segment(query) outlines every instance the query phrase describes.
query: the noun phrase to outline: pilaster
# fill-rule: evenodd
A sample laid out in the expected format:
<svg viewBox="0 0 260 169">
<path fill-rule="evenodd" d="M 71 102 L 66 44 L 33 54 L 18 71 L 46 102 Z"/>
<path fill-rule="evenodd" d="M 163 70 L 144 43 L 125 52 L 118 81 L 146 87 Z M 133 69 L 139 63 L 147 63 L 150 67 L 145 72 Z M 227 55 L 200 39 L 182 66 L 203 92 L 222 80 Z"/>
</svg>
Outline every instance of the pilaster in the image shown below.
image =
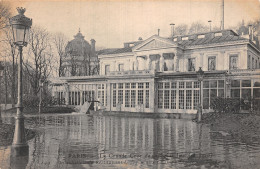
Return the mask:
<svg viewBox="0 0 260 169">
<path fill-rule="evenodd" d="M 160 67 L 160 72 L 163 72 L 164 70 L 164 58 L 162 53 L 158 55 L 160 55 L 160 65 L 159 63 Z"/>
</svg>

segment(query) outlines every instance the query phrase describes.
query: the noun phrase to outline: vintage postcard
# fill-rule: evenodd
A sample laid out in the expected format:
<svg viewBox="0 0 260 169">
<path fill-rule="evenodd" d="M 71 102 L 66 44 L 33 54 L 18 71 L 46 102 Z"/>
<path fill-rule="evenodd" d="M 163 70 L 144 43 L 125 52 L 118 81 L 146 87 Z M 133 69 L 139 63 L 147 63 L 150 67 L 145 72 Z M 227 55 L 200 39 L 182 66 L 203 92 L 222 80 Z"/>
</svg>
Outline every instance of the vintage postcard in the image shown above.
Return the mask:
<svg viewBox="0 0 260 169">
<path fill-rule="evenodd" d="M 110 168 L 129 169 L 171 169 L 202 169 L 209 168 L 256 169 L 260 167 L 260 0 L 254 0 L 95 0 L 0 0 L 0 169 L 81 169 L 85 168 L 102 169 Z"/>
</svg>

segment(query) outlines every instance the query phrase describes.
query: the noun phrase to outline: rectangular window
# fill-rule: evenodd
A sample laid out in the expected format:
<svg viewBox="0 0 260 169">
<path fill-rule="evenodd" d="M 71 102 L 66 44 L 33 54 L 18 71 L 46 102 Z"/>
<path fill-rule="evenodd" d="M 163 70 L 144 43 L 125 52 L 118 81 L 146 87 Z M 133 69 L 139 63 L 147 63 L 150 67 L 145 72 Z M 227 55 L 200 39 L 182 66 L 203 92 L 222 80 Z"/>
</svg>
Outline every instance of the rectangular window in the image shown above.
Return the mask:
<svg viewBox="0 0 260 169">
<path fill-rule="evenodd" d="M 184 88 L 185 83 L 183 82 L 179 82 L 179 88 Z"/>
<path fill-rule="evenodd" d="M 186 82 L 186 88 L 192 88 L 192 82 Z"/>
<path fill-rule="evenodd" d="M 238 55 L 230 55 L 230 57 L 229 66 L 230 70 L 237 69 L 238 67 Z"/>
<path fill-rule="evenodd" d="M 198 107 L 200 95 L 200 91 L 198 90 L 194 90 L 193 99 L 193 109 L 197 109 Z"/>
<path fill-rule="evenodd" d="M 138 88 L 144 88 L 144 87 L 143 83 L 138 83 Z"/>
<path fill-rule="evenodd" d="M 124 64 L 119 64 L 118 67 L 119 72 L 120 71 L 124 71 Z"/>
<path fill-rule="evenodd" d="M 184 90 L 179 90 L 179 109 L 184 109 Z"/>
<path fill-rule="evenodd" d="M 224 80 L 212 80 L 210 81 L 203 81 L 203 107 L 204 109 L 208 109 L 211 108 L 212 100 L 216 98 L 217 97 L 224 97 Z"/>
<path fill-rule="evenodd" d="M 209 71 L 216 70 L 216 57 L 214 56 L 212 56 L 208 58 L 208 69 Z"/>
<path fill-rule="evenodd" d="M 125 90 L 125 107 L 130 107 L 130 90 Z"/>
<path fill-rule="evenodd" d="M 143 90 L 138 90 L 138 105 L 143 104 Z"/>
<path fill-rule="evenodd" d="M 129 89 L 130 87 L 130 83 L 126 83 L 125 86 L 126 89 Z"/>
<path fill-rule="evenodd" d="M 116 107 L 116 90 L 113 90 L 112 96 L 113 95 L 112 97 L 113 99 L 113 107 Z"/>
<path fill-rule="evenodd" d="M 123 83 L 119 83 L 118 85 L 118 89 L 123 89 Z"/>
<path fill-rule="evenodd" d="M 136 83 L 131 83 L 131 88 L 136 88 Z"/>
<path fill-rule="evenodd" d="M 105 100 L 104 97 L 105 99 L 104 94 L 104 90 L 102 91 L 101 100 L 103 105 L 105 105 Z"/>
<path fill-rule="evenodd" d="M 123 104 L 123 90 L 118 90 L 118 102 L 119 104 Z"/>
<path fill-rule="evenodd" d="M 147 90 L 149 87 L 149 83 L 147 81 L 146 86 Z"/>
<path fill-rule="evenodd" d="M 171 90 L 171 109 L 176 109 L 176 90 Z"/>
<path fill-rule="evenodd" d="M 136 99 L 136 91 L 135 90 L 131 90 L 131 107 L 135 107 Z"/>
<path fill-rule="evenodd" d="M 192 109 L 192 90 L 186 90 L 186 109 Z"/>
<path fill-rule="evenodd" d="M 188 71 L 195 71 L 195 58 L 189 58 L 188 61 Z"/>
<path fill-rule="evenodd" d="M 171 84 L 171 88 L 177 88 L 177 86 L 176 82 L 172 82 Z"/>
<path fill-rule="evenodd" d="M 163 89 L 163 84 L 164 83 L 160 82 L 158 84 L 158 89 Z"/>
<path fill-rule="evenodd" d="M 194 88 L 200 88 L 200 82 L 196 81 L 195 83 L 194 81 Z"/>
<path fill-rule="evenodd" d="M 231 87 L 240 87 L 240 80 L 232 80 L 231 83 Z"/>
<path fill-rule="evenodd" d="M 158 90 L 158 108 L 163 108 L 163 90 Z"/>
<path fill-rule="evenodd" d="M 169 82 L 165 82 L 165 86 L 164 87 L 165 89 L 169 89 L 170 87 L 170 83 Z"/>
<path fill-rule="evenodd" d="M 114 89 L 116 89 L 116 84 L 114 82 L 112 85 L 113 90 Z"/>
<path fill-rule="evenodd" d="M 110 65 L 105 65 L 105 75 L 107 75 L 110 71 Z"/>
<path fill-rule="evenodd" d="M 242 87 L 251 87 L 251 80 L 242 80 Z"/>
<path fill-rule="evenodd" d="M 145 108 L 149 108 L 149 90 L 146 90 L 145 104 Z"/>
<path fill-rule="evenodd" d="M 171 91 L 167 90 L 164 90 L 164 109 L 169 109 L 169 92 Z"/>
</svg>

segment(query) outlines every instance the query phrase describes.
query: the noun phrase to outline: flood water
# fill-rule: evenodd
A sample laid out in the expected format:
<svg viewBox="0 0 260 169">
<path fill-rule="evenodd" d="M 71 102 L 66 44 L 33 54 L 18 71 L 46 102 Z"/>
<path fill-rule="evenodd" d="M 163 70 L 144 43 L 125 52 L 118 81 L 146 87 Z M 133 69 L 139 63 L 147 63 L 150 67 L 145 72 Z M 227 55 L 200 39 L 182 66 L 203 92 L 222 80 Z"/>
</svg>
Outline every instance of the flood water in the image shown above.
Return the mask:
<svg viewBox="0 0 260 169">
<path fill-rule="evenodd" d="M 26 117 L 26 128 L 37 128 L 38 134 L 32 139 L 28 141 L 29 147 L 29 156 L 21 158 L 15 161 L 11 158 L 10 146 L 6 147 L 0 147 L 0 169 L 11 168 L 48 169 L 62 169 L 71 168 L 75 169 L 92 168 L 98 169 L 115 168 L 152 168 L 156 169 L 173 168 L 222 168 L 247 169 L 260 168 L 260 144 L 258 140 L 244 143 L 229 136 L 223 136 L 211 132 L 210 126 L 203 124 L 197 124 L 189 120 L 171 119 L 133 118 L 125 117 L 105 116 L 101 117 L 97 116 L 79 115 L 44 115 L 40 116 Z M 10 117 L 3 117 L 4 123 L 13 123 L 14 119 Z"/>
</svg>

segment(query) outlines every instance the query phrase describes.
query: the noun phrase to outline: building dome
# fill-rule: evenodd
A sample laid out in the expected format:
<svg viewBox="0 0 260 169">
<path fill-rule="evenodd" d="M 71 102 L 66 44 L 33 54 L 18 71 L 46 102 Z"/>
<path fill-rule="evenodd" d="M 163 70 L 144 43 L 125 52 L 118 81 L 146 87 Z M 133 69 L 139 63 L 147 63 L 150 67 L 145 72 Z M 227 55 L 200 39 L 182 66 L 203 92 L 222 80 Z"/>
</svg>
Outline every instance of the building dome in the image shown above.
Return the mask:
<svg viewBox="0 0 260 169">
<path fill-rule="evenodd" d="M 98 69 L 98 59 L 95 50 L 95 40 L 91 38 L 91 45 L 85 40 L 83 35 L 82 34 L 79 29 L 79 32 L 75 35 L 73 40 L 69 41 L 66 47 L 65 48 L 65 55 L 61 62 L 62 62 L 62 72 L 63 72 L 61 76 L 88 76 L 96 74 L 98 74 L 97 67 Z"/>
<path fill-rule="evenodd" d="M 75 35 L 73 40 L 69 41 L 65 49 L 65 51 L 66 53 L 71 55 L 74 56 L 80 56 L 88 54 L 91 54 L 91 46 L 84 38 L 84 37 L 80 31 L 79 29 L 79 32 Z"/>
</svg>

